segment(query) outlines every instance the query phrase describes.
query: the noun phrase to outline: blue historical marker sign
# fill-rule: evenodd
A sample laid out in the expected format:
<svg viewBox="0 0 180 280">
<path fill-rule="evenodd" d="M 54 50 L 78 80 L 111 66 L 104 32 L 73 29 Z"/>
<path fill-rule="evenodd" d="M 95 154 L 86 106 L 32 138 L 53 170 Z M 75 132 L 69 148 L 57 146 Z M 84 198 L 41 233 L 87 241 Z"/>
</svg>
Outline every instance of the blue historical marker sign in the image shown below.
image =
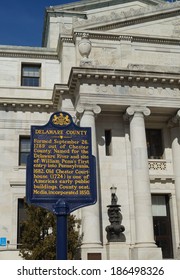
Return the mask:
<svg viewBox="0 0 180 280">
<path fill-rule="evenodd" d="M 76 209 L 96 203 L 96 177 L 95 158 L 92 154 L 91 145 L 91 128 L 79 127 L 72 121 L 72 117 L 67 112 L 58 112 L 53 114 L 52 115 L 48 123 L 43 126 L 31 126 L 31 149 L 27 165 L 27 180 L 26 189 L 27 202 L 32 203 L 50 210 L 56 213 L 60 213 L 64 210 L 68 214 Z"/>
</svg>

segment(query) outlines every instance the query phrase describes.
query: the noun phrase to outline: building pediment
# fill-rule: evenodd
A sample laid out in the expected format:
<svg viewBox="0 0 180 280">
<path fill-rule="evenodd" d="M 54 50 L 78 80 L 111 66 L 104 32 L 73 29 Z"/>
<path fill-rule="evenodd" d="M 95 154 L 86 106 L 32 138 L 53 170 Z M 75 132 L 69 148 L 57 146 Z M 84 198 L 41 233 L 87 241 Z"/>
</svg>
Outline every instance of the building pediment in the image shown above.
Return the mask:
<svg viewBox="0 0 180 280">
<path fill-rule="evenodd" d="M 131 5 L 140 5 L 144 6 L 151 5 L 157 5 L 165 2 L 162 0 L 115 0 L 77 0 L 76 2 L 61 5 L 51 6 L 48 8 L 47 9 L 47 10 L 51 10 L 57 12 L 62 11 L 71 12 L 73 11 L 78 13 L 81 12 L 93 11 L 96 12 L 100 10 L 106 9 L 111 7 L 115 7 L 116 10 L 117 6 L 121 5 L 121 8 L 130 4 Z"/>
<path fill-rule="evenodd" d="M 55 6 L 51 6 L 46 9 L 45 20 L 45 24 L 44 28 L 46 29 L 46 24 L 48 24 L 50 18 L 56 18 L 60 17 L 67 18 L 69 17 L 73 19 L 71 23 L 67 20 L 63 20 L 64 27 L 70 27 L 71 24 L 72 29 L 76 28 L 91 29 L 103 28 L 107 29 L 108 28 L 112 29 L 111 25 L 119 21 L 124 20 L 128 18 L 133 15 L 139 17 L 140 14 L 144 14 L 149 10 L 154 12 L 154 9 L 160 5 L 165 6 L 164 1 L 160 0 L 107 0 L 87 0 L 75 2 L 68 4 Z M 43 31 L 46 32 L 46 30 Z"/>
<path fill-rule="evenodd" d="M 86 19 L 74 17 L 73 24 L 74 31 L 79 29 L 88 31 L 109 32 L 116 34 L 143 35 L 166 37 L 180 37 L 180 2 L 175 3 L 165 3 L 158 5 L 146 5 L 142 6 L 138 5 L 129 5 L 124 7 L 124 9 L 110 9 L 105 15 L 102 11 L 102 14 L 94 15 Z"/>
</svg>

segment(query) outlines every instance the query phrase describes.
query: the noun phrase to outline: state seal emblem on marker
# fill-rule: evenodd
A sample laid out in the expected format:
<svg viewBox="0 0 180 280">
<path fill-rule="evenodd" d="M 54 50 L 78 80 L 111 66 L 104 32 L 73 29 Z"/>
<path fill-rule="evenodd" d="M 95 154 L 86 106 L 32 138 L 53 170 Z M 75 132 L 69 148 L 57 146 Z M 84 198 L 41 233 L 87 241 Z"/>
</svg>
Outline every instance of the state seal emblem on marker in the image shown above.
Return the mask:
<svg viewBox="0 0 180 280">
<path fill-rule="evenodd" d="M 61 113 L 54 114 L 52 121 L 55 125 L 65 126 L 70 124 L 71 122 L 69 115 L 61 112 Z"/>
</svg>

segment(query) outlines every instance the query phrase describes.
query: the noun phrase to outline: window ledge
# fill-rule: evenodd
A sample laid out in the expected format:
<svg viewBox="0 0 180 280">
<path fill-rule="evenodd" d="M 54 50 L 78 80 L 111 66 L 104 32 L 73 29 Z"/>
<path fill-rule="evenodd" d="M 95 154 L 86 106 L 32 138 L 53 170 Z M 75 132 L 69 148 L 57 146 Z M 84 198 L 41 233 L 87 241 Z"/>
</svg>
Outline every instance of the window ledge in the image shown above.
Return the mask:
<svg viewBox="0 0 180 280">
<path fill-rule="evenodd" d="M 150 175 L 150 181 L 153 182 L 157 182 L 166 183 L 164 182 L 174 183 L 174 176 L 168 175 L 163 175 L 165 176 L 159 175 Z"/>
<path fill-rule="evenodd" d="M 15 166 L 14 169 L 16 171 L 22 170 L 26 170 L 26 165 L 18 165 L 20 166 Z"/>
<path fill-rule="evenodd" d="M 9 182 L 11 187 L 14 188 L 18 188 L 16 187 L 20 188 L 24 188 L 26 184 L 25 181 L 11 181 Z"/>
<path fill-rule="evenodd" d="M 155 162 L 153 161 L 162 162 L 166 162 L 166 160 L 164 159 L 148 159 L 149 162 Z"/>
</svg>

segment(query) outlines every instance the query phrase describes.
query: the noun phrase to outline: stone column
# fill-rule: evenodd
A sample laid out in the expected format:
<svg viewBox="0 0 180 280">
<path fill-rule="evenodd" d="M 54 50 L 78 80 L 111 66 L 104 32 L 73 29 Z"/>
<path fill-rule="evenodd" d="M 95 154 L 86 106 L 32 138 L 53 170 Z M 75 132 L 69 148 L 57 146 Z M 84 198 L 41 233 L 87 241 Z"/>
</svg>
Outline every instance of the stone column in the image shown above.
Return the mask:
<svg viewBox="0 0 180 280">
<path fill-rule="evenodd" d="M 169 123 L 170 128 L 171 126 L 171 130 L 172 148 L 173 166 L 175 181 L 176 199 L 177 208 L 178 218 L 179 239 L 179 244 L 177 252 L 177 258 L 180 259 L 180 110 L 179 110 L 174 118 L 173 117 Z"/>
<path fill-rule="evenodd" d="M 134 194 L 134 200 L 136 232 L 136 245 L 132 253 L 132 259 L 161 259 L 162 257 L 160 250 L 156 247 L 154 239 L 153 223 L 152 216 L 152 209 L 150 185 L 147 150 L 145 130 L 144 116 L 150 116 L 150 110 L 146 107 L 137 107 L 133 106 L 126 109 L 126 113 L 130 118 L 130 139 L 131 143 L 132 163 L 132 170 Z"/>
<path fill-rule="evenodd" d="M 101 247 L 101 234 L 100 227 L 101 229 L 100 220 L 100 216 L 99 193 L 99 187 L 98 172 L 98 168 L 96 168 L 97 183 L 97 201 L 95 205 L 90 206 L 82 208 L 82 229 L 83 233 L 82 250 L 82 254 L 83 254 L 82 258 L 85 259 L 87 258 L 87 253 L 90 252 L 95 253 L 99 252 L 96 247 Z M 80 126 L 85 127 L 91 127 L 92 143 L 92 153 L 96 158 L 96 167 L 98 166 L 97 148 L 96 135 L 95 116 L 101 112 L 101 108 L 99 106 L 95 105 L 79 105 L 77 108 L 77 113 L 81 114 Z"/>
</svg>

